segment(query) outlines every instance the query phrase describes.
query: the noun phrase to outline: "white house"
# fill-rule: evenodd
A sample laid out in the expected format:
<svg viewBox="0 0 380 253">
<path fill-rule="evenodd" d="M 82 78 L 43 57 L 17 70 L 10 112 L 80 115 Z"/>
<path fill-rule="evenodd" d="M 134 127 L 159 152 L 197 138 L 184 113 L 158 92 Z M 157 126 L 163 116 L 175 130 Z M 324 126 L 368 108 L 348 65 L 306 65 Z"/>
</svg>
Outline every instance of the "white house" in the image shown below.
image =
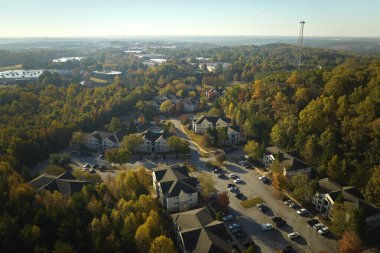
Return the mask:
<svg viewBox="0 0 380 253">
<path fill-rule="evenodd" d="M 153 153 L 160 153 L 172 151 L 169 146 L 168 144 L 168 140 L 167 139 L 173 135 L 169 133 L 156 127 L 153 127 L 141 133 L 138 134 L 141 135 L 143 139 L 143 144 L 140 146 L 136 148 L 136 151 L 142 152 Z"/>
<path fill-rule="evenodd" d="M 153 186 L 160 200 L 163 207 L 169 212 L 179 212 L 188 210 L 194 207 L 198 206 L 199 194 L 197 186 L 197 180 L 193 177 L 189 177 L 187 168 L 179 165 L 172 165 L 170 166 L 166 166 L 155 168 L 153 171 Z"/>
<path fill-rule="evenodd" d="M 235 145 L 240 144 L 243 140 L 244 142 L 244 137 L 241 135 L 240 128 L 239 126 L 228 126 L 227 131 L 228 138 L 226 141 L 226 145 Z"/>
<path fill-rule="evenodd" d="M 202 134 L 205 133 L 208 128 L 212 128 L 225 127 L 232 126 L 231 120 L 227 118 L 223 117 L 202 116 L 193 120 L 193 131 L 198 134 Z"/>
<path fill-rule="evenodd" d="M 84 138 L 84 142 L 83 143 L 86 147 L 95 151 L 105 151 L 106 149 L 119 147 L 122 137 L 119 131 L 115 133 L 109 132 L 96 131 L 94 132 L 89 134 Z"/>
<path fill-rule="evenodd" d="M 293 176 L 300 173 L 305 174 L 309 178 L 313 168 L 311 165 L 301 160 L 294 154 L 287 153 L 282 150 L 278 147 L 276 146 L 272 146 L 274 147 L 270 147 L 266 148 L 266 151 L 263 158 L 263 162 L 266 170 L 268 170 L 271 163 L 277 159 L 279 160 L 284 167 L 283 170 L 284 176 L 288 178 L 289 179 Z"/>
<path fill-rule="evenodd" d="M 328 178 L 323 178 L 318 181 L 318 186 L 317 191 L 315 195 L 312 200 L 312 204 L 314 205 L 316 210 L 321 213 L 323 217 L 331 218 L 331 211 L 334 205 L 339 197 L 344 206 L 351 209 L 362 209 L 366 218 L 367 228 L 368 230 L 372 230 L 380 226 L 380 209 L 366 202 L 363 195 L 356 187 L 352 186 L 342 186 L 332 180 Z"/>
</svg>

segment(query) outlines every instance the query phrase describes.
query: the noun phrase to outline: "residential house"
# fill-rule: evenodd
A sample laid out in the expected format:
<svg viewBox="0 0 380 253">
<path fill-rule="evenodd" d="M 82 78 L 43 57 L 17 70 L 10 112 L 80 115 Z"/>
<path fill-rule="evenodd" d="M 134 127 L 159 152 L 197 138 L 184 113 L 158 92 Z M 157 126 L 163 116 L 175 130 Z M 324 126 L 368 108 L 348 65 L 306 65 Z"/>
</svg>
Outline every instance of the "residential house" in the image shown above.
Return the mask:
<svg viewBox="0 0 380 253">
<path fill-rule="evenodd" d="M 287 153 L 282 150 L 276 146 L 266 148 L 266 149 L 263 159 L 264 165 L 266 170 L 268 170 L 271 163 L 277 159 L 280 161 L 283 167 L 283 175 L 289 179 L 293 176 L 300 173 L 305 174 L 309 179 L 314 168 L 311 165 L 305 162 L 298 158 L 298 156 L 294 153 Z"/>
<path fill-rule="evenodd" d="M 211 72 L 215 72 L 219 66 L 220 66 L 222 70 L 224 70 L 228 68 L 231 64 L 230 63 L 218 62 L 212 62 L 208 63 L 205 63 L 199 64 L 198 68 L 203 69 L 203 66 L 206 65 L 207 70 Z"/>
<path fill-rule="evenodd" d="M 240 127 L 235 125 L 236 126 L 228 126 L 227 131 L 227 133 L 228 137 L 226 141 L 226 145 L 237 145 L 244 141 L 245 139 L 242 135 L 240 129 Z"/>
<path fill-rule="evenodd" d="M 94 132 L 89 134 L 84 138 L 84 142 L 83 144 L 88 148 L 97 151 L 105 151 L 106 149 L 119 147 L 122 137 L 121 132 L 115 132 L 117 133 L 108 132 L 96 131 Z"/>
<path fill-rule="evenodd" d="M 156 126 L 154 122 L 147 121 L 147 122 L 142 123 L 137 126 L 136 127 L 137 132 L 140 133 L 144 132 L 155 127 L 156 127 Z"/>
<path fill-rule="evenodd" d="M 179 212 L 188 210 L 194 207 L 198 206 L 198 202 L 199 196 L 197 180 L 193 177 L 189 176 L 187 168 L 179 165 L 172 165 L 170 166 L 166 166 L 155 168 L 153 171 L 153 186 L 160 200 L 163 207 L 169 212 Z"/>
<path fill-rule="evenodd" d="M 224 223 L 213 219 L 206 207 L 197 209 L 188 211 L 172 215 L 173 222 L 177 233 L 178 244 L 180 252 L 187 253 L 228 253 L 235 252 L 232 246 L 232 240 L 228 232 Z"/>
<path fill-rule="evenodd" d="M 319 179 L 317 191 L 312 201 L 315 208 L 318 211 L 325 217 L 331 218 L 331 211 L 334 205 L 338 198 L 342 201 L 344 206 L 353 209 L 362 209 L 366 218 L 367 227 L 369 231 L 370 230 L 380 227 L 380 209 L 366 202 L 364 197 L 362 193 L 354 186 L 342 186 L 337 183 L 331 179 L 327 178 Z"/>
<path fill-rule="evenodd" d="M 194 112 L 198 110 L 200 104 L 198 99 L 194 98 L 187 98 L 182 101 L 183 107 L 183 111 L 186 112 Z"/>
<path fill-rule="evenodd" d="M 136 148 L 136 151 L 140 152 L 157 153 L 162 153 L 172 151 L 169 146 L 168 143 L 168 138 L 172 136 L 172 134 L 168 133 L 168 132 L 156 127 L 153 127 L 141 133 L 138 134 L 141 135 L 143 139 L 143 144 Z"/>
<path fill-rule="evenodd" d="M 81 191 L 84 186 L 91 182 L 87 181 L 77 180 L 70 172 L 66 172 L 58 176 L 47 174 L 43 174 L 28 183 L 31 186 L 38 191 L 44 190 L 52 192 L 56 191 L 61 193 L 62 196 L 69 196 L 76 192 Z"/>
<path fill-rule="evenodd" d="M 215 99 L 223 95 L 227 91 L 223 88 L 211 88 L 213 89 L 206 90 L 205 93 L 207 100 L 209 100 L 210 101 Z"/>
<path fill-rule="evenodd" d="M 223 117 L 202 116 L 193 120 L 193 131 L 198 134 L 204 134 L 208 128 L 212 128 L 225 127 L 232 126 L 231 120 L 227 118 Z"/>
</svg>

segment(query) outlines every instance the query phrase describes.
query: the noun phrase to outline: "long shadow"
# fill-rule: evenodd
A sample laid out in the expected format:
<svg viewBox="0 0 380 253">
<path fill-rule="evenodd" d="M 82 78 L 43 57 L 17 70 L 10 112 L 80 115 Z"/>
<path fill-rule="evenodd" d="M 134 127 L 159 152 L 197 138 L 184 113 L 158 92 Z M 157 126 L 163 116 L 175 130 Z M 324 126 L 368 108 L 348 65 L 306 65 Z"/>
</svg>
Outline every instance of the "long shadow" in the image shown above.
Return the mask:
<svg viewBox="0 0 380 253">
<path fill-rule="evenodd" d="M 245 174 L 249 173 L 247 171 L 242 169 L 235 165 L 227 164 L 226 166 L 225 164 L 226 170 L 227 168 L 230 172 L 235 173 Z"/>
<path fill-rule="evenodd" d="M 278 227 L 277 228 L 287 233 L 289 233 L 293 232 L 293 227 L 288 224 L 285 224 L 285 225 Z"/>
<path fill-rule="evenodd" d="M 298 237 L 293 239 L 294 243 L 295 241 L 296 243 L 304 246 L 305 245 L 307 245 L 307 243 L 306 239 L 301 236 Z"/>
</svg>

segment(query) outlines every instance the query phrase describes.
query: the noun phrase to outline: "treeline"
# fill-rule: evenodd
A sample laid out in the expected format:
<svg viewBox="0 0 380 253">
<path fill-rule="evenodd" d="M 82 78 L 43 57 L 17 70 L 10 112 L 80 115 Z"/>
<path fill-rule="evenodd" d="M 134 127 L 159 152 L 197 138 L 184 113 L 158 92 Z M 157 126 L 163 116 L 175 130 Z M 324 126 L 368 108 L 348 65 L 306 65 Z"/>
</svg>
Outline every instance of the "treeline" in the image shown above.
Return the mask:
<svg viewBox="0 0 380 253">
<path fill-rule="evenodd" d="M 289 151 L 297 151 L 305 160 L 317 167 L 321 177 L 328 176 L 340 183 L 346 185 L 355 185 L 362 189 L 365 188 L 372 174 L 373 168 L 380 162 L 380 131 L 379 109 L 380 105 L 380 59 L 366 59 L 349 58 L 332 69 L 325 69 L 296 71 L 289 74 L 285 72 L 281 75 L 264 78 L 244 87 L 235 87 L 226 93 L 215 105 L 238 124 L 243 126 L 244 135 L 261 143 L 261 150 L 270 145 L 278 145 Z"/>
<path fill-rule="evenodd" d="M 53 85 L 47 85 L 43 86 L 36 84 L 10 89 L 0 89 L 0 161 L 10 162 L 13 167 L 19 169 L 24 165 L 30 166 L 46 158 L 49 153 L 56 153 L 67 146 L 74 131 L 79 130 L 89 132 L 100 128 L 110 121 L 111 117 L 124 115 L 140 100 L 150 100 L 156 93 L 155 88 L 144 86 L 133 89 L 125 88 L 118 78 L 113 84 L 106 87 L 92 88 L 84 87 L 73 83 L 67 87 L 57 87 Z"/>
<path fill-rule="evenodd" d="M 52 252 L 56 253 L 63 252 L 67 253 L 76 252 L 134 252 L 175 253 L 174 246 L 169 233 L 171 229 L 168 218 L 162 210 L 157 201 L 150 196 L 152 178 L 143 167 L 136 171 L 121 172 L 111 181 L 94 185 L 85 186 L 81 192 L 76 193 L 70 197 L 63 197 L 57 192 L 36 192 L 28 185 L 22 182 L 22 178 L 5 163 L 0 163 L 0 189 L 2 193 L 0 197 L 0 252 L 26 252 L 43 253 Z"/>
</svg>

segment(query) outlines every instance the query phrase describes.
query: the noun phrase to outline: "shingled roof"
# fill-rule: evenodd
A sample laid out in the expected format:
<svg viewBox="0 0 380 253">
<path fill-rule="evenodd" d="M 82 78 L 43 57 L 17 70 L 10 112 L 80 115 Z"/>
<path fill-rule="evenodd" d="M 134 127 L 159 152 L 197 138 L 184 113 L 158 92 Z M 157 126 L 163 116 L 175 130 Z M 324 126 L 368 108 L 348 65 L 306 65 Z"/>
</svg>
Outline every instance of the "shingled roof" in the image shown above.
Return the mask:
<svg viewBox="0 0 380 253">
<path fill-rule="evenodd" d="M 56 191 L 60 192 L 64 196 L 70 195 L 73 193 L 78 192 L 86 185 L 90 183 L 89 181 L 85 181 L 77 180 L 70 172 L 66 172 L 58 176 L 47 174 L 43 174 L 28 183 L 31 186 L 38 191 L 41 190 L 46 190 L 52 192 Z"/>
<path fill-rule="evenodd" d="M 156 128 L 151 128 L 141 133 L 141 135 L 143 138 L 152 142 L 154 142 L 158 139 L 161 138 L 166 139 L 172 136 L 174 136 L 173 135 L 166 131 Z"/>
<path fill-rule="evenodd" d="M 277 146 L 272 146 L 274 147 L 270 147 L 266 148 L 266 154 L 269 155 L 277 156 L 281 156 L 282 162 L 286 167 L 287 170 L 290 171 L 298 170 L 308 168 L 313 166 L 309 164 L 290 154 L 285 152 Z"/>
<path fill-rule="evenodd" d="M 226 229 L 226 228 L 223 222 L 213 220 L 206 207 L 193 210 L 172 215 L 173 220 L 176 224 L 184 245 L 185 251 L 189 251 L 195 253 L 227 253 L 233 252 L 233 248 L 227 241 L 232 241 L 230 236 Z"/>
<path fill-rule="evenodd" d="M 89 136 L 93 136 L 95 138 L 99 141 L 103 141 L 101 140 L 108 138 L 112 141 L 115 142 L 119 142 L 119 141 L 121 138 L 121 132 L 118 131 L 117 133 L 108 132 L 100 131 L 96 131 L 94 132 L 89 134 Z"/>
<path fill-rule="evenodd" d="M 178 196 L 181 191 L 187 194 L 193 193 L 198 191 L 197 188 L 197 181 L 194 177 L 190 177 L 188 174 L 187 168 L 177 165 L 172 165 L 170 166 L 166 166 L 157 168 L 153 170 L 156 179 L 161 188 L 162 192 L 170 197 L 174 196 Z"/>
<path fill-rule="evenodd" d="M 230 122 L 231 124 L 231 120 L 225 117 L 206 116 L 202 115 L 204 116 L 202 116 L 197 119 L 196 118 L 195 124 L 200 124 L 204 121 L 206 120 L 212 123 L 212 124 L 216 124 L 218 120 L 221 120 L 229 124 Z"/>
</svg>

